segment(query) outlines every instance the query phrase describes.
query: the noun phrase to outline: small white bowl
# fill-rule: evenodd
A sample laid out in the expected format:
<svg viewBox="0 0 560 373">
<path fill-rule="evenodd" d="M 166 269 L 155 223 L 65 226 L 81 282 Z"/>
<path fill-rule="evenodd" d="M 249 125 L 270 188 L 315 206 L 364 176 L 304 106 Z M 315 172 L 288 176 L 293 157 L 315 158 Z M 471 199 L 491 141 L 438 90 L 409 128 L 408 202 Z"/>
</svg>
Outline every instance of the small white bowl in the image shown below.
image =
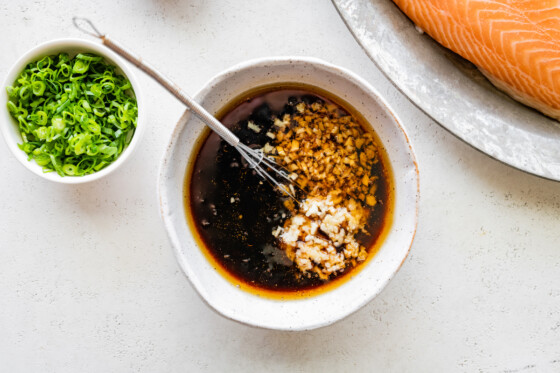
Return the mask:
<svg viewBox="0 0 560 373">
<path fill-rule="evenodd" d="M 143 101 L 143 96 L 138 82 L 134 74 L 125 63 L 123 59 L 101 44 L 82 39 L 57 39 L 38 45 L 19 58 L 9 71 L 3 85 L 0 89 L 0 128 L 5 141 L 17 160 L 33 173 L 47 180 L 67 184 L 76 184 L 89 182 L 106 176 L 122 165 L 130 156 L 140 141 L 144 128 L 145 107 Z M 42 167 L 33 160 L 29 161 L 26 153 L 18 148 L 17 144 L 23 141 L 16 121 L 10 116 L 6 106 L 8 99 L 6 87 L 13 85 L 16 79 L 28 63 L 38 60 L 47 55 L 57 54 L 65 51 L 72 57 L 78 53 L 90 52 L 104 57 L 107 63 L 117 66 L 117 72 L 127 77 L 131 83 L 137 101 L 138 109 L 137 127 L 130 143 L 123 151 L 116 161 L 97 172 L 83 176 L 66 176 L 62 177 L 55 172 L 44 172 Z"/>
<path fill-rule="evenodd" d="M 327 325 L 343 318 L 360 308 L 379 294 L 400 267 L 408 254 L 416 231 L 419 196 L 419 175 L 414 153 L 406 132 L 394 112 L 374 89 L 365 81 L 351 72 L 316 59 L 315 58 L 274 58 L 254 60 L 236 66 L 213 78 L 195 97 L 209 112 L 216 113 L 233 99 L 258 86 L 290 82 L 301 83 L 321 88 L 349 103 L 368 120 L 385 146 L 395 180 L 395 200 L 393 222 L 389 232 L 377 254 L 349 279 L 338 286 L 307 298 L 281 300 L 258 296 L 240 289 L 222 276 L 207 259 L 199 247 L 187 222 L 183 198 L 183 189 L 188 161 L 194 156 L 193 149 L 204 130 L 204 124 L 188 112 L 179 121 L 172 135 L 160 166 L 158 189 L 162 217 L 180 265 L 194 287 L 209 306 L 226 317 L 239 322 L 258 327 L 282 330 L 307 330 Z"/>
</svg>

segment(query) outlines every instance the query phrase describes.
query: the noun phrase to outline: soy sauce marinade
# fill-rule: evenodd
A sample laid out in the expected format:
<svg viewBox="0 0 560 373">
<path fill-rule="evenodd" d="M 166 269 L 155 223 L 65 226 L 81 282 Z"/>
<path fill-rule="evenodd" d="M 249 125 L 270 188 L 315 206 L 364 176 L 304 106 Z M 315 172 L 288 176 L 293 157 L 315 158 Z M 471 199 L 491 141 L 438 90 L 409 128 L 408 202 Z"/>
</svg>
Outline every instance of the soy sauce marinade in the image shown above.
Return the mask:
<svg viewBox="0 0 560 373">
<path fill-rule="evenodd" d="M 315 275 L 303 276 L 279 247 L 277 240 L 272 234 L 273 229 L 283 225 L 290 212 L 283 206 L 284 199 L 270 184 L 257 175 L 235 149 L 212 132 L 201 146 L 191 170 L 186 206 L 192 215 L 195 228 L 208 252 L 228 273 L 241 282 L 268 290 L 290 292 L 314 288 L 326 283 Z M 272 140 L 265 134 L 273 127 L 274 118 L 293 113 L 296 104 L 303 101 L 310 104 L 318 100 L 334 104 L 330 100 L 306 90 L 287 88 L 262 92 L 236 106 L 221 118 L 222 122 L 234 132 L 244 144 L 259 149 Z M 357 240 L 367 248 L 372 247 L 383 229 L 388 212 L 388 208 L 389 188 L 387 171 L 380 160 L 372 170 L 372 175 L 378 175 L 376 198 L 380 201 L 370 212 L 366 228 L 371 234 L 359 234 Z M 259 133 L 247 126 L 249 120 L 260 128 Z M 349 267 L 335 277 L 339 278 L 353 268 Z M 343 114 L 348 113 L 337 105 Z"/>
</svg>

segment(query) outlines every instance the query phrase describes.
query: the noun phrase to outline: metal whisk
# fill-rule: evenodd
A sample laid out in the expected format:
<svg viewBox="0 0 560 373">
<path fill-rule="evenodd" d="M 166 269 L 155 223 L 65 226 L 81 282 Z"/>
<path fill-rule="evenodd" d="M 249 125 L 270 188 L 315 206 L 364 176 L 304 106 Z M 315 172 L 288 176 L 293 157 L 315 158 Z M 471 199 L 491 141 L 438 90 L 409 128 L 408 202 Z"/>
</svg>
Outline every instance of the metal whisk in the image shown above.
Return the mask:
<svg viewBox="0 0 560 373">
<path fill-rule="evenodd" d="M 278 189 L 289 196 L 295 199 L 295 192 L 293 180 L 289 177 L 288 173 L 279 166 L 272 157 L 267 157 L 261 149 L 253 149 L 240 142 L 239 138 L 187 94 L 177 85 L 141 58 L 131 52 L 119 43 L 111 39 L 106 35 L 101 33 L 88 18 L 73 17 L 73 22 L 76 28 L 89 35 L 100 39 L 103 44 L 136 66 L 154 79 L 184 104 L 199 118 L 223 139 L 232 146 L 236 148 L 245 160 L 246 159 L 250 167 L 254 169 L 259 176 L 269 181 Z"/>
</svg>

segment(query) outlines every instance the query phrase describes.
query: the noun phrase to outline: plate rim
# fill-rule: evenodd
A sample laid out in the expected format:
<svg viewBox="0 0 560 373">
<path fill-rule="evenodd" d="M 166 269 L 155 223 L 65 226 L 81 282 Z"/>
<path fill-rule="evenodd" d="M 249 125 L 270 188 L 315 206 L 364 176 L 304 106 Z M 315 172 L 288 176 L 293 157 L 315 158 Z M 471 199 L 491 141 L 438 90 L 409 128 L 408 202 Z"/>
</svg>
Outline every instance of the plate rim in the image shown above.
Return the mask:
<svg viewBox="0 0 560 373">
<path fill-rule="evenodd" d="M 393 86 L 411 103 L 429 118 L 455 137 L 475 150 L 484 155 L 507 166 L 525 173 L 535 176 L 539 178 L 556 182 L 560 182 L 560 174 L 551 176 L 544 175 L 539 173 L 535 170 L 524 168 L 520 165 L 515 165 L 486 152 L 462 137 L 439 120 L 419 103 L 412 99 L 396 81 L 381 65 L 376 59 L 373 54 L 359 37 L 355 29 L 346 15 L 342 5 L 343 0 L 331 0 L 332 4 L 349 31 L 358 44 L 378 69 Z M 527 106 L 521 103 L 519 105 Z M 358 0 L 356 3 L 360 3 Z"/>
</svg>

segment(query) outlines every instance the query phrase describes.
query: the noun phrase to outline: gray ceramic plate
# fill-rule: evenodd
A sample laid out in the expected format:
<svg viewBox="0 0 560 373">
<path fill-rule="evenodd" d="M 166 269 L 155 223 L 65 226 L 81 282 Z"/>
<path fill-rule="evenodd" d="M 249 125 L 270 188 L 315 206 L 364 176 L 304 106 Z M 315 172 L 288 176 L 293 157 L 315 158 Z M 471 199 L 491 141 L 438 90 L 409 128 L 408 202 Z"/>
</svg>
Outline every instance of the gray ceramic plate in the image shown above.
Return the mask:
<svg viewBox="0 0 560 373">
<path fill-rule="evenodd" d="M 513 100 L 493 87 L 478 71 L 473 65 L 441 46 L 425 34 L 419 33 L 409 19 L 389 0 L 332 0 L 335 6 L 350 30 L 369 56 L 393 83 L 417 106 L 441 125 L 462 140 L 490 156 L 516 168 L 546 178 L 560 181 L 560 124 Z"/>
</svg>

